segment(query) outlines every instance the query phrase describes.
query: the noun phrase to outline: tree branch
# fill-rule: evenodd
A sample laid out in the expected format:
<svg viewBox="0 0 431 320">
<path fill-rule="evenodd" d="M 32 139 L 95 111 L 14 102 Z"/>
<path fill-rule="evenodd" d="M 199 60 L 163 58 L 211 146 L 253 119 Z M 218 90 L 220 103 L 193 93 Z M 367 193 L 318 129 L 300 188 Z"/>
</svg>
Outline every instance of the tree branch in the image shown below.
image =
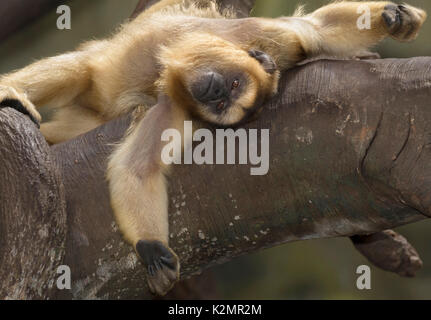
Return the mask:
<svg viewBox="0 0 431 320">
<path fill-rule="evenodd" d="M 65 194 L 59 173 L 53 160 L 50 150 L 43 137 L 34 124 L 29 122 L 24 116 L 11 109 L 0 109 L 0 250 L 0 297 L 13 299 L 52 298 L 57 293 L 57 289 L 51 290 L 55 283 L 56 269 L 62 262 L 65 250 L 66 226 Z"/>
<path fill-rule="evenodd" d="M 427 139 L 431 114 L 428 109 L 431 58 L 416 58 L 405 60 L 339 61 L 318 61 L 290 70 L 283 75 L 280 85 L 280 95 L 266 105 L 258 121 L 247 125 L 246 128 L 270 128 L 270 170 L 267 176 L 250 176 L 248 165 L 175 166 L 170 181 L 170 225 L 172 246 L 182 261 L 182 277 L 193 275 L 215 264 L 224 262 L 243 254 L 290 241 L 374 233 L 429 217 L 430 158 Z M 57 164 L 50 169 L 60 168 L 66 196 L 68 230 L 64 263 L 71 267 L 74 283 L 71 295 L 75 298 L 132 298 L 147 296 L 143 270 L 131 247 L 124 242 L 114 222 L 109 203 L 109 193 L 104 176 L 107 158 L 114 143 L 119 141 L 128 124 L 128 117 L 122 117 L 75 139 L 44 151 Z M 34 145 L 44 145 L 43 138 L 37 134 L 31 136 L 19 134 L 25 128 L 35 130 L 28 119 L 9 109 L 2 111 L 3 122 L 14 128 L 13 134 L 0 134 L 9 143 L 1 154 L 2 160 L 9 154 L 24 159 L 35 152 Z M 27 174 L 1 186 L 2 195 Z M 31 139 L 33 143 L 21 148 L 18 143 L 23 139 Z M 13 170 L 20 173 L 27 160 Z M 28 198 L 19 202 L 35 201 L 29 191 Z"/>
<path fill-rule="evenodd" d="M 287 242 L 314 238 L 362 236 L 353 238 L 356 245 L 366 242 L 367 235 L 430 217 L 431 200 L 428 196 L 431 176 L 429 141 L 431 114 L 427 108 L 431 91 L 431 58 L 415 58 L 406 60 L 334 61 L 316 61 L 285 72 L 280 83 L 280 94 L 266 105 L 258 120 L 244 128 L 270 129 L 270 170 L 266 176 L 250 176 L 250 165 L 174 166 L 169 186 L 171 245 L 179 255 L 182 265 L 181 276 L 185 278 L 213 265 L 230 260 L 237 256 Z M 11 109 L 1 109 L 0 114 L 0 157 L 5 165 L 1 168 L 0 193 L 0 266 L 0 296 L 16 298 L 135 298 L 150 297 L 146 287 L 143 269 L 131 247 L 124 242 L 113 218 L 105 176 L 106 162 L 113 145 L 120 140 L 130 121 L 127 116 L 113 121 L 71 141 L 49 148 L 33 124 L 24 116 Z M 46 290 L 47 284 L 55 284 L 55 269 L 61 262 L 71 267 L 73 283 L 71 291 Z M 382 245 L 358 248 L 373 262 L 379 264 L 372 256 Z M 410 261 L 402 267 L 386 267 L 392 271 L 409 270 L 418 263 Z M 399 246 L 381 250 L 382 254 L 391 255 Z M 414 252 L 402 249 L 398 255 L 415 256 Z M 59 252 L 53 258 L 40 252 Z M 62 243 L 67 224 L 67 233 L 64 249 Z M 68 222 L 64 223 L 65 207 Z"/>
</svg>

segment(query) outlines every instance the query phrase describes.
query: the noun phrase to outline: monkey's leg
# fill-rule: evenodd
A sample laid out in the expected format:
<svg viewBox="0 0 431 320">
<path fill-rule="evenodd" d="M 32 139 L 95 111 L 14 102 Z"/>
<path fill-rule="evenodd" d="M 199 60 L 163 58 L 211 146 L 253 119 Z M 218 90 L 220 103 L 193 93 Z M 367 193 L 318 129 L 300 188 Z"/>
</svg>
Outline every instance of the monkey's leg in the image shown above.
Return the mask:
<svg viewBox="0 0 431 320">
<path fill-rule="evenodd" d="M 145 116 L 113 154 L 109 162 L 108 175 L 112 207 L 118 224 L 125 237 L 134 247 L 137 253 L 141 257 L 147 271 L 147 280 L 150 290 L 160 295 L 165 295 L 179 278 L 179 261 L 177 256 L 168 246 L 169 233 L 168 226 L 168 207 L 167 188 L 164 175 L 167 166 L 161 161 L 162 144 L 161 137 L 165 129 L 174 128 L 172 109 L 169 103 L 164 100 L 159 99 L 158 104 L 150 109 Z"/>
<path fill-rule="evenodd" d="M 82 51 L 65 54 L 41 60 L 30 65 L 13 73 L 7 74 L 0 77 L 0 106 L 9 106 L 14 107 L 19 111 L 28 114 L 35 123 L 40 122 L 41 118 L 35 106 L 51 106 L 58 107 L 66 105 L 72 101 L 77 95 L 87 88 L 90 82 L 90 72 L 87 64 L 86 52 Z"/>
<path fill-rule="evenodd" d="M 73 138 L 79 135 L 89 131 L 99 126 L 105 122 L 98 113 L 90 109 L 75 105 L 71 105 L 57 110 L 52 120 L 41 125 L 41 131 L 47 141 L 51 144 L 56 144 Z"/>
<path fill-rule="evenodd" d="M 319 9 L 304 18 L 312 23 L 316 29 L 318 37 L 311 37 L 310 42 L 320 38 L 320 45 L 318 48 L 319 53 L 327 53 L 337 55 L 350 55 L 374 45 L 384 38 L 390 36 L 400 41 L 410 41 L 416 38 L 420 28 L 426 19 L 427 15 L 425 11 L 408 5 L 397 5 L 391 2 L 382 1 L 380 2 L 344 2 L 334 3 Z"/>
</svg>

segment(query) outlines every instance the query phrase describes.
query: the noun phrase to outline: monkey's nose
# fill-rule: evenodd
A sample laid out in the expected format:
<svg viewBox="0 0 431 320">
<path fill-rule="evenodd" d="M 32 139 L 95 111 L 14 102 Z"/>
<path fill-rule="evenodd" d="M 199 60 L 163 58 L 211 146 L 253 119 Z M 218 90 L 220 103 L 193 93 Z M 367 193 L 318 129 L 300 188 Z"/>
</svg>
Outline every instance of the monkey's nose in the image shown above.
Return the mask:
<svg viewBox="0 0 431 320">
<path fill-rule="evenodd" d="M 216 72 L 207 72 L 192 86 L 191 91 L 192 94 L 195 99 L 203 103 L 220 100 L 227 97 L 228 93 L 226 86 L 224 77 L 220 74 Z"/>
</svg>

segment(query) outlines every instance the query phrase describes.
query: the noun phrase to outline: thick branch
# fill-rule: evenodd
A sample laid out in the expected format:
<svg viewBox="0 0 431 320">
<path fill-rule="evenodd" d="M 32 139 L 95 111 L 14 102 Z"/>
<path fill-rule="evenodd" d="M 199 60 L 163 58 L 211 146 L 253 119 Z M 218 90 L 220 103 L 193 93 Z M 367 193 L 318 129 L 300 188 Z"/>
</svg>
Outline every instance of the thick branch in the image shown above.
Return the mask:
<svg viewBox="0 0 431 320">
<path fill-rule="evenodd" d="M 53 297 L 57 290 L 51 290 L 55 283 L 56 269 L 61 263 L 64 256 L 64 246 L 66 235 L 66 216 L 64 191 L 60 176 L 52 157 L 48 146 L 36 126 L 17 112 L 11 109 L 0 109 L 0 267 L 0 297 L 14 299 L 28 299 Z"/>
<path fill-rule="evenodd" d="M 319 61 L 287 72 L 281 82 L 281 94 L 267 105 L 257 122 L 250 124 L 246 128 L 270 128 L 270 169 L 268 175 L 258 177 L 249 175 L 250 166 L 233 165 L 175 166 L 170 182 L 170 214 L 171 244 L 181 257 L 183 277 L 193 274 L 216 263 L 220 263 L 242 254 L 289 241 L 373 233 L 423 219 L 430 215 L 427 195 L 431 170 L 426 139 L 429 135 L 430 113 L 428 109 L 431 58 L 417 58 L 408 60 L 350 61 Z M 144 286 L 144 274 L 130 246 L 124 244 L 113 220 L 104 173 L 112 143 L 119 141 L 128 123 L 127 118 L 122 118 L 69 142 L 53 147 L 53 154 L 62 169 L 67 198 L 69 236 L 66 251 L 66 264 L 70 265 L 78 282 L 73 292 L 74 297 L 140 297 Z"/>
<path fill-rule="evenodd" d="M 431 58 L 416 58 L 407 60 L 345 61 L 319 61 L 287 71 L 281 80 L 279 96 L 266 105 L 258 121 L 245 126 L 249 128 L 270 128 L 270 170 L 266 176 L 251 176 L 249 165 L 175 166 L 170 181 L 170 222 L 172 246 L 181 257 L 183 278 L 210 266 L 229 260 L 236 256 L 285 242 L 315 238 L 369 234 L 423 219 L 430 215 L 429 182 L 431 172 L 428 145 L 430 113 L 428 108 Z M 78 298 L 104 297 L 108 298 L 143 297 L 145 290 L 144 273 L 130 246 L 124 243 L 114 222 L 105 177 L 106 160 L 114 143 L 120 141 L 129 121 L 125 116 L 71 141 L 53 147 L 50 154 L 42 138 L 28 120 L 14 111 L 3 110 L 2 159 L 10 157 L 21 159 L 20 163 L 8 169 L 13 174 L 26 172 L 19 179 L 1 184 L 1 194 L 5 195 L 16 184 L 30 187 L 26 180 L 38 175 L 22 170 L 37 160 L 27 158 L 35 153 L 35 148 L 40 145 L 48 161 L 52 155 L 56 165 L 49 167 L 52 176 L 56 176 L 56 166 L 60 168 L 66 195 L 68 232 L 66 246 L 65 263 L 71 267 L 74 282 L 72 292 L 62 295 Z M 53 203 L 36 197 L 33 189 L 28 189 L 19 201 L 22 206 L 35 203 Z M 1 228 L 8 225 L 8 208 L 2 209 Z M 16 214 L 24 216 L 33 210 L 22 208 Z M 2 249 L 10 252 L 12 246 L 8 244 Z M 8 134 L 8 126 L 14 129 L 13 134 Z M 62 213 L 61 206 L 55 212 Z"/>
<path fill-rule="evenodd" d="M 427 218 L 431 215 L 430 190 L 431 169 L 428 140 L 431 117 L 429 110 L 431 57 L 405 60 L 354 61 L 318 61 L 285 72 L 280 85 L 280 95 L 266 105 L 257 122 L 249 124 L 247 128 L 270 129 L 270 170 L 266 176 L 250 176 L 250 165 L 175 166 L 170 181 L 170 225 L 172 246 L 180 256 L 184 278 L 216 263 L 221 263 L 245 253 L 291 241 L 326 237 L 366 235 Z M 143 270 L 131 247 L 124 242 L 113 219 L 105 177 L 106 161 L 114 143 L 120 141 L 129 121 L 126 116 L 66 143 L 55 146 L 50 150 L 28 119 L 12 110 L 0 110 L 2 144 L 0 157 L 5 164 L 1 169 L 0 191 L 2 195 L 0 210 L 0 229 L 1 296 L 33 298 L 52 296 L 53 291 L 35 290 L 53 280 L 52 273 L 61 262 L 62 252 L 52 260 L 40 254 L 60 247 L 65 228 L 63 199 L 65 195 L 67 214 L 67 232 L 64 263 L 71 267 L 73 280 L 72 292 L 62 292 L 56 297 L 95 298 L 140 298 L 147 295 Z M 380 237 L 353 237 L 357 246 L 375 263 L 379 263 L 361 243 L 369 244 L 378 243 Z M 65 192 L 58 176 L 58 169 L 61 173 Z M 48 223 L 39 228 L 39 218 Z M 399 271 L 393 264 L 388 270 Z M 27 258 L 31 263 L 21 265 Z M 405 243 L 398 241 L 406 249 Z"/>
</svg>

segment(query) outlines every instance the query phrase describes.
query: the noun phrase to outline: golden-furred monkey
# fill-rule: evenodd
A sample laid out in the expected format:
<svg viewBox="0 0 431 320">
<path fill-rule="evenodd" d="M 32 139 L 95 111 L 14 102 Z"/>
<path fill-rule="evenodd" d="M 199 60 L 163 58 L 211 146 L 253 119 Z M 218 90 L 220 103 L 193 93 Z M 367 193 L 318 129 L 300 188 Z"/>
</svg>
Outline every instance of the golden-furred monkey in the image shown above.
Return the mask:
<svg viewBox="0 0 431 320">
<path fill-rule="evenodd" d="M 107 173 L 115 216 L 121 230 L 141 258 L 147 271 L 147 281 L 152 292 L 164 295 L 178 279 L 180 266 L 178 258 L 168 245 L 168 204 L 165 177 L 168 168 L 161 160 L 162 141 L 161 134 L 165 129 L 176 128 L 181 132 L 184 120 L 197 119 L 223 126 L 237 125 L 249 120 L 276 91 L 280 70 L 284 70 L 307 58 L 323 54 L 348 58 L 368 48 L 388 36 L 400 41 L 414 40 L 427 15 L 424 11 L 408 5 L 398 5 L 387 1 L 365 2 L 336 2 L 323 7 L 310 14 L 298 10 L 292 17 L 235 19 L 229 12 L 220 12 L 212 1 L 195 1 L 163 0 L 139 15 L 135 20 L 125 24 L 120 31 L 108 39 L 86 43 L 73 52 L 41 60 L 0 78 L 0 106 L 10 106 L 26 114 L 37 124 L 41 119 L 36 107 L 47 106 L 55 107 L 57 111 L 53 119 L 41 125 L 41 131 L 50 143 L 58 143 L 95 128 L 101 124 L 141 106 L 149 110 L 137 119 L 110 159 Z M 369 9 L 369 28 L 361 28 L 358 23 L 364 7 Z"/>
</svg>

